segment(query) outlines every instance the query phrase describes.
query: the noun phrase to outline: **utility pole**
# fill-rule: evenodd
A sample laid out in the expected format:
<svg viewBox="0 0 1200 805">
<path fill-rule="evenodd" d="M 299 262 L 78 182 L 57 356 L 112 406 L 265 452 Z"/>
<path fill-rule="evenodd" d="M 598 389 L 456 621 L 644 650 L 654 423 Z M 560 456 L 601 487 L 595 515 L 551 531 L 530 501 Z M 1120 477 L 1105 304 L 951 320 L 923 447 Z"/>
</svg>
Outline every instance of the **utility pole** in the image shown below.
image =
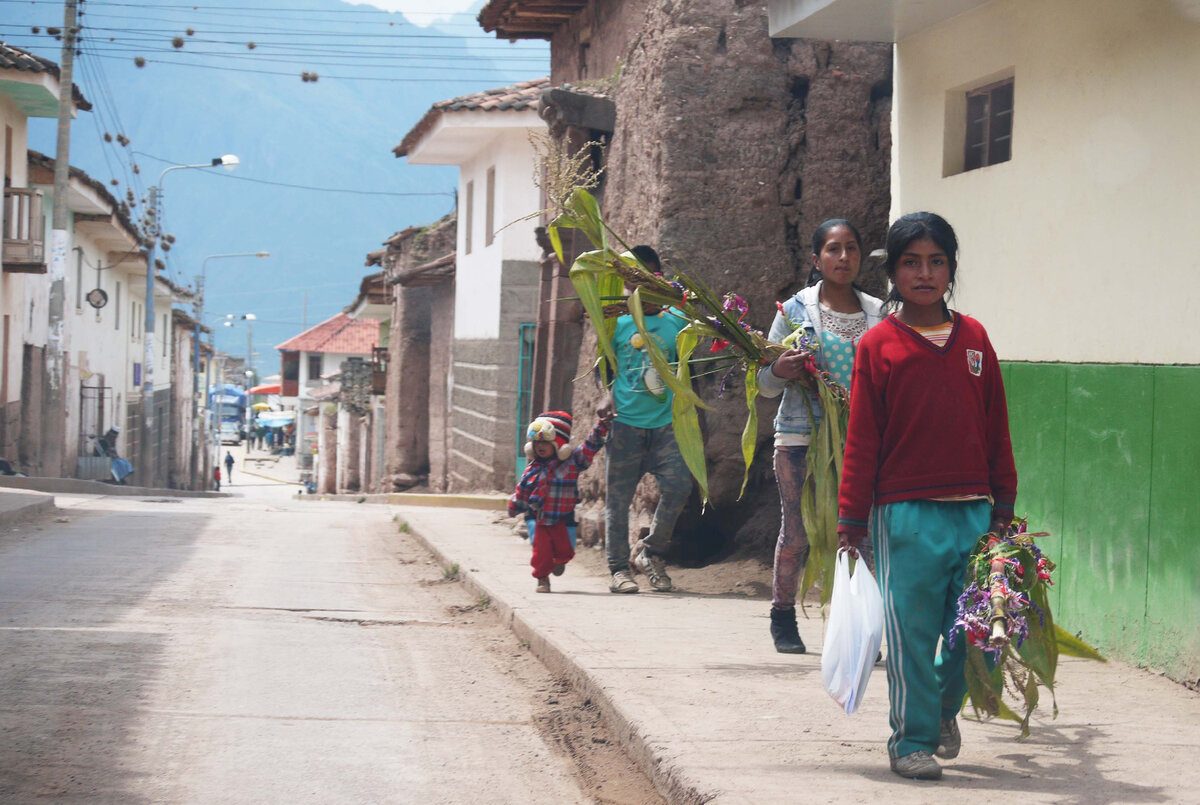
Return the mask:
<svg viewBox="0 0 1200 805">
<path fill-rule="evenodd" d="M 64 371 L 63 336 L 64 284 L 69 244 L 67 195 L 69 186 L 70 152 L 70 128 L 74 106 L 73 91 L 73 62 L 76 46 L 77 0 L 65 0 L 59 86 L 51 242 L 51 258 L 49 270 L 50 290 L 48 306 L 48 321 L 49 329 L 46 359 L 48 387 L 42 461 L 42 471 L 56 477 L 62 474 L 66 416 L 64 400 Z"/>
<path fill-rule="evenodd" d="M 149 188 L 149 222 L 147 235 L 149 242 L 146 252 L 146 283 L 144 309 L 145 317 L 143 332 L 144 347 L 143 351 L 141 403 L 139 486 L 155 487 L 156 451 L 153 443 L 154 427 L 154 361 L 156 268 L 155 245 L 160 234 L 159 217 L 161 188 L 157 185 Z"/>
</svg>

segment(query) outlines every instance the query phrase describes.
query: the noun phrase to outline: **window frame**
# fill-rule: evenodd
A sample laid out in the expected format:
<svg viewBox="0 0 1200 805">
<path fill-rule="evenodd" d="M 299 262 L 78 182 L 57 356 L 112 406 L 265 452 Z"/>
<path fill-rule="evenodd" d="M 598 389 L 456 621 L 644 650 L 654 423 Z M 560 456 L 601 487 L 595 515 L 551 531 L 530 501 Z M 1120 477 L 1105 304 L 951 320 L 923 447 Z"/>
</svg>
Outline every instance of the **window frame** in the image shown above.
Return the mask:
<svg viewBox="0 0 1200 805">
<path fill-rule="evenodd" d="M 1015 107 L 1015 77 L 1009 77 L 968 91 L 965 97 L 965 130 L 963 138 L 963 172 L 974 170 L 1011 161 L 1012 151 L 1013 120 Z M 973 101 L 983 100 L 982 116 L 973 121 L 972 116 Z M 1006 89 L 1008 94 L 1007 107 L 997 110 L 996 102 Z M 1004 123 L 1007 117 L 1007 132 L 999 135 L 995 134 L 997 123 Z M 994 152 L 998 145 L 1003 145 L 1003 155 Z M 972 129 L 974 125 L 977 129 L 976 142 L 972 142 L 973 138 Z"/>
</svg>

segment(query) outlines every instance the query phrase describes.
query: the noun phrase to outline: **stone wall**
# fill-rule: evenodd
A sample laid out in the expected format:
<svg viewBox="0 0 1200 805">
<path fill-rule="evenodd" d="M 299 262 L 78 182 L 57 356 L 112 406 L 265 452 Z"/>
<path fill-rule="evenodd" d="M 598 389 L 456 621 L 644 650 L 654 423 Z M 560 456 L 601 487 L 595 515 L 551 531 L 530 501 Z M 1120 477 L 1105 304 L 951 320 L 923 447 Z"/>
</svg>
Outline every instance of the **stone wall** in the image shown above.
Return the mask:
<svg viewBox="0 0 1200 805">
<path fill-rule="evenodd" d="M 769 39 L 765 3 L 704 0 L 687 2 L 627 0 L 615 3 L 592 2 L 553 37 L 552 78 L 558 84 L 620 73 L 611 94 L 617 109 L 617 123 L 607 155 L 603 202 L 608 222 L 630 243 L 648 243 L 659 249 L 666 261 L 704 280 L 717 292 L 736 291 L 750 302 L 749 322 L 765 331 L 775 314 L 775 303 L 802 287 L 809 272 L 812 230 L 828 217 L 847 217 L 861 227 L 866 252 L 883 245 L 889 204 L 891 48 L 885 44 Z M 681 545 L 702 557 L 742 546 L 765 550 L 773 542 L 778 524 L 778 499 L 770 463 L 774 401 L 759 402 L 759 456 L 745 500 L 736 502 L 743 472 L 740 438 L 746 415 L 742 382 L 733 377 L 722 400 L 716 397 L 721 377 L 698 380 L 697 387 L 715 410 L 703 413 L 712 507 L 702 519 L 697 501 L 680 523 Z M 597 396 L 591 382 L 576 383 L 575 412 L 588 411 Z M 876 267 L 864 268 L 863 284 L 876 292 L 884 287 Z M 585 373 L 595 353 L 589 336 L 580 350 L 580 373 Z M 634 508 L 644 512 L 654 499 L 651 485 L 640 492 Z M 583 486 L 587 495 L 599 495 L 603 483 L 593 477 Z"/>
</svg>

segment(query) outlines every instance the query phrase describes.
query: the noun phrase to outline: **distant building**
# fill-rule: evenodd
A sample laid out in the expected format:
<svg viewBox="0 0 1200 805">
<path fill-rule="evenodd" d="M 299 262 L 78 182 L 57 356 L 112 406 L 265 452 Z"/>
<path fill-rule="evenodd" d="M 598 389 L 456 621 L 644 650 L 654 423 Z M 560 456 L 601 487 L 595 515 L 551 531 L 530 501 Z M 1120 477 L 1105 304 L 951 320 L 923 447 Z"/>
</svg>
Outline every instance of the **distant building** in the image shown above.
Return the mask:
<svg viewBox="0 0 1200 805">
<path fill-rule="evenodd" d="M 341 363 L 353 357 L 370 363 L 375 348 L 379 346 L 380 321 L 372 318 L 354 318 L 344 312 L 332 317 L 276 346 L 281 355 L 280 403 L 286 408 L 296 411 L 295 429 L 297 461 L 303 470 L 313 468 L 313 456 L 318 450 L 317 440 L 321 428 L 314 390 L 329 385 L 329 379 L 341 373 Z"/>
</svg>

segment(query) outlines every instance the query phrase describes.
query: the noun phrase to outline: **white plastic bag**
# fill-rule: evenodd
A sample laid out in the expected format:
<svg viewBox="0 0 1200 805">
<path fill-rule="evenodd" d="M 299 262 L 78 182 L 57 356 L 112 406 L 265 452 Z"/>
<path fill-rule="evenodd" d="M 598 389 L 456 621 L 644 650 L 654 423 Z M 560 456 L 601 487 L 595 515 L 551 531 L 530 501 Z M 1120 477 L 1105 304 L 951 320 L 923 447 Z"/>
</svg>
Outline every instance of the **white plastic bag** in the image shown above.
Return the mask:
<svg viewBox="0 0 1200 805">
<path fill-rule="evenodd" d="M 821 663 L 824 688 L 847 714 L 852 714 L 858 709 L 879 652 L 884 624 L 883 602 L 876 581 L 863 561 L 858 561 L 852 577 L 849 570 L 849 557 L 845 551 L 839 551 L 836 560 L 833 589 Z"/>
</svg>

